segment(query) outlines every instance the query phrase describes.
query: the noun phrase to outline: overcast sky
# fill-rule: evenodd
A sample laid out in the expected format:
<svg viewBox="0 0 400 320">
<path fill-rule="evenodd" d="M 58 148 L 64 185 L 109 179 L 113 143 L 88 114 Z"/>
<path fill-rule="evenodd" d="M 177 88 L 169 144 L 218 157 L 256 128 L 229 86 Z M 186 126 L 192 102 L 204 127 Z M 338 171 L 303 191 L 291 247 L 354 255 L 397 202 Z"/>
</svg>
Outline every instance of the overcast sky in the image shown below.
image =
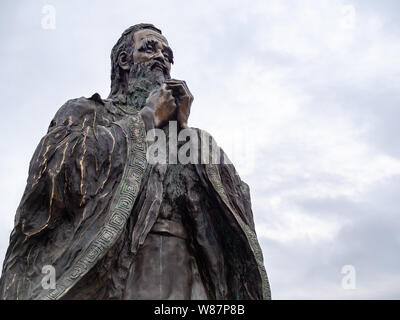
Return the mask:
<svg viewBox="0 0 400 320">
<path fill-rule="evenodd" d="M 400 4 L 398 0 L 232 1 L 119 1 L 50 0 L 46 1 L 0 1 L 0 87 L 2 126 L 0 141 L 0 261 L 2 265 L 15 213 L 26 183 L 29 162 L 38 143 L 58 108 L 69 99 L 98 93 L 105 99 L 109 93 L 110 51 L 124 29 L 136 23 L 149 22 L 160 28 L 174 51 L 175 61 L 171 76 L 186 81 L 195 98 L 189 125 L 207 130 L 228 154 L 242 177 L 250 186 L 257 233 L 262 249 L 274 299 L 400 299 L 400 222 L 399 218 L 400 162 L 399 122 L 400 116 Z M 342 284 L 355 272 L 355 277 L 349 280 L 355 289 Z M 55 9 L 55 26 L 49 16 Z"/>
</svg>

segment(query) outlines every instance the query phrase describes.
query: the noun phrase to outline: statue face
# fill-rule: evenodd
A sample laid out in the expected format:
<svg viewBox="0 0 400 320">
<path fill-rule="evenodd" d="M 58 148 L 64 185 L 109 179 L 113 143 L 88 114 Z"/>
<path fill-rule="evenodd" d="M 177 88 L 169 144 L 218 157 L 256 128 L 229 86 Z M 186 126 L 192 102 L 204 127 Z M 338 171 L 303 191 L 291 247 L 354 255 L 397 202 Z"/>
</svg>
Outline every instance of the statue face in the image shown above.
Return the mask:
<svg viewBox="0 0 400 320">
<path fill-rule="evenodd" d="M 172 51 L 168 45 L 166 38 L 160 34 L 152 30 L 148 29 L 144 29 L 134 33 L 135 48 L 134 49 L 133 56 L 135 63 L 143 63 L 149 65 L 150 70 L 154 71 L 158 70 L 169 76 L 172 60 Z"/>
</svg>

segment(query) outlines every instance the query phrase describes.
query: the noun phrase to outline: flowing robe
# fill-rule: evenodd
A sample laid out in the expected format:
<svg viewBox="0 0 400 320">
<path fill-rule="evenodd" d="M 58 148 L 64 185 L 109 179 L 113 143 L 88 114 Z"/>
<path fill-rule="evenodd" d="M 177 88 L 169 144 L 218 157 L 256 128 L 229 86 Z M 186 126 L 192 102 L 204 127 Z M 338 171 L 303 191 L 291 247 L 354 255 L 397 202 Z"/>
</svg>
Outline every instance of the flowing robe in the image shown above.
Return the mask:
<svg viewBox="0 0 400 320">
<path fill-rule="evenodd" d="M 15 217 L 15 224 L 11 234 L 0 281 L 0 299 L 129 299 L 135 289 L 128 280 L 135 275 L 135 265 L 140 251 L 157 219 L 163 198 L 163 187 L 162 166 L 151 164 L 146 160 L 147 145 L 144 124 L 138 112 L 131 112 L 96 94 L 89 98 L 81 98 L 70 100 L 59 109 L 34 154 L 30 164 L 27 185 Z M 202 201 L 194 199 L 186 204 L 187 218 L 184 223 L 188 233 L 188 243 L 197 262 L 198 277 L 204 285 L 209 299 L 270 299 L 270 290 L 261 250 L 255 232 L 248 185 L 241 180 L 232 164 L 199 164 L 191 165 L 202 187 Z M 42 283 L 45 276 L 42 272 L 45 265 L 55 267 L 56 288 L 45 288 Z M 198 129 L 194 129 L 201 143 L 205 135 Z M 221 159 L 225 155 L 221 149 Z"/>
</svg>

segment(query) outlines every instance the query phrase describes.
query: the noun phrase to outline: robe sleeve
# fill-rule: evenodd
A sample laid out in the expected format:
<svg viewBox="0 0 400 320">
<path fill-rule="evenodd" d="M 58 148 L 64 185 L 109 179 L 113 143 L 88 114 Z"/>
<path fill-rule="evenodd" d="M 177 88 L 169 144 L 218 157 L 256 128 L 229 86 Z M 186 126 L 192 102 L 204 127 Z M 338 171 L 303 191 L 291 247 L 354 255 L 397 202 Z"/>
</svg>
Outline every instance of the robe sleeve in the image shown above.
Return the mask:
<svg viewBox="0 0 400 320">
<path fill-rule="evenodd" d="M 204 167 L 207 179 L 216 193 L 220 209 L 217 215 L 221 218 L 215 224 L 216 226 L 225 225 L 216 233 L 225 235 L 220 241 L 224 257 L 228 282 L 228 288 L 232 298 L 243 299 L 270 299 L 271 296 L 269 282 L 265 268 L 263 254 L 256 234 L 251 206 L 250 194 L 248 185 L 242 181 L 233 165 L 221 148 L 219 148 L 214 140 L 209 134 L 200 132 L 202 139 L 211 139 L 213 142 L 208 145 L 216 147 L 217 162 L 208 162 Z M 211 151 L 205 154 L 213 153 L 212 149 Z"/>
<path fill-rule="evenodd" d="M 104 223 L 106 214 L 123 174 L 128 155 L 128 142 L 127 131 L 133 117 L 141 119 L 139 115 L 117 117 L 106 110 L 101 99 L 91 97 L 70 100 L 60 108 L 51 122 L 47 133 L 41 140 L 35 151 L 30 163 L 27 184 L 15 217 L 15 225 L 10 237 L 10 242 L 4 262 L 2 276 L 0 280 L 0 299 L 34 299 L 40 294 L 43 265 L 53 265 L 57 270 L 57 279 L 70 268 L 79 255 L 93 239 Z"/>
<path fill-rule="evenodd" d="M 28 237 L 37 234 L 50 226 L 54 227 L 57 222 L 63 220 L 62 215 L 68 214 L 72 215 L 84 207 L 87 200 L 94 197 L 101 192 L 115 169 L 122 170 L 126 149 L 121 128 L 118 124 L 104 121 L 93 103 L 81 98 L 68 101 L 57 113 L 51 123 L 47 133 L 41 140 L 34 154 L 30 163 L 27 185 L 16 216 L 16 225 L 20 225 L 23 233 Z"/>
</svg>

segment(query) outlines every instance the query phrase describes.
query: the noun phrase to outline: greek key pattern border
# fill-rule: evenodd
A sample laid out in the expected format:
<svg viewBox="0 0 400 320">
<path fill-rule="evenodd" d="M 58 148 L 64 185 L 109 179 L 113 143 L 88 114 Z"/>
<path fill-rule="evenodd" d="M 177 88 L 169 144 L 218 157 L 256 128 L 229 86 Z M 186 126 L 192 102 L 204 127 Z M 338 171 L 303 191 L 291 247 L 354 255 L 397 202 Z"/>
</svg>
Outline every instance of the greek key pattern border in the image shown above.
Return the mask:
<svg viewBox="0 0 400 320">
<path fill-rule="evenodd" d="M 267 300 L 271 299 L 271 295 L 269 283 L 265 267 L 263 262 L 263 258 L 262 251 L 255 233 L 242 219 L 234 209 L 230 203 L 223 186 L 221 178 L 216 164 L 206 164 L 205 166 L 207 175 L 213 186 L 215 190 L 219 195 L 221 199 L 226 206 L 231 212 L 242 229 L 250 245 L 250 247 L 257 263 L 258 269 L 262 280 L 262 284 L 263 298 Z"/>
<path fill-rule="evenodd" d="M 128 155 L 122 178 L 115 193 L 108 211 L 105 223 L 89 246 L 78 257 L 72 265 L 57 281 L 56 288 L 40 299 L 49 300 L 55 300 L 59 299 L 67 293 L 106 253 L 116 242 L 122 231 L 130 214 L 139 191 L 141 182 L 147 165 L 146 156 L 147 145 L 145 139 L 145 132 L 144 125 L 139 116 L 133 116 L 123 125 L 117 123 L 123 130 L 127 137 L 127 148 Z"/>
</svg>

